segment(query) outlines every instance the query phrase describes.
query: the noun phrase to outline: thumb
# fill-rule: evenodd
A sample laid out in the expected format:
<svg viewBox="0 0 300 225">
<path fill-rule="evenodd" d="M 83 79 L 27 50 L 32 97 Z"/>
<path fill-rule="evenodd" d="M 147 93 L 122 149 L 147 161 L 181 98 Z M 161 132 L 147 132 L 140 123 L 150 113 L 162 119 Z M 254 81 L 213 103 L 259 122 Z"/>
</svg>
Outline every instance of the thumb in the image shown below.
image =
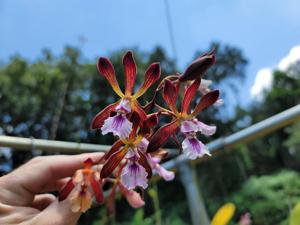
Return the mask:
<svg viewBox="0 0 300 225">
<path fill-rule="evenodd" d="M 79 220 L 81 213 L 79 212 L 75 213 L 71 211 L 71 203 L 69 198 L 68 198 L 63 201 L 59 202 L 58 200 L 55 201 L 51 204 L 37 216 L 38 222 L 37 224 L 62 225 L 76 225 L 78 220 Z"/>
</svg>

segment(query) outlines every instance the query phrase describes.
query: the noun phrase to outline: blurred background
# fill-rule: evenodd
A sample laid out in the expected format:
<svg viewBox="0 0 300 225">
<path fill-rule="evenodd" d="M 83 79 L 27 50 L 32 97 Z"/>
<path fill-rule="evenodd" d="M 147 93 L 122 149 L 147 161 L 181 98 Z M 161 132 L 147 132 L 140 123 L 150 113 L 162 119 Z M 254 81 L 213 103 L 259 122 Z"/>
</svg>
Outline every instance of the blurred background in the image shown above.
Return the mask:
<svg viewBox="0 0 300 225">
<path fill-rule="evenodd" d="M 104 79 L 100 78 L 96 69 L 96 61 L 99 56 L 107 56 L 112 60 L 119 78 L 123 80 L 122 56 L 126 50 L 133 49 L 138 68 L 138 82 L 142 81 L 144 72 L 150 63 L 160 60 L 162 68 L 162 76 L 182 72 L 189 63 L 204 52 L 217 46 L 217 63 L 203 78 L 213 80 L 213 88 L 220 88 L 224 104 L 205 111 L 200 117 L 203 122 L 217 124 L 217 133 L 211 138 L 202 138 L 203 142 L 207 143 L 219 137 L 224 137 L 299 104 L 300 94 L 300 2 L 296 0 L 270 0 L 188 1 L 154 0 L 150 1 L 130 0 L 116 1 L 92 0 L 85 1 L 73 0 L 58 1 L 31 0 L 0 0 L 0 135 L 111 145 L 114 139 L 89 130 L 90 121 L 96 113 L 115 100 L 116 96 Z M 249 211 L 253 225 L 288 224 L 290 211 L 300 200 L 300 123 L 295 121 L 290 125 L 247 143 L 242 143 L 192 167 L 197 177 L 197 187 L 201 193 L 208 217 L 212 217 L 220 206 L 227 202 L 236 204 L 236 211 L 231 224 L 237 224 L 241 215 Z M 180 177 L 177 173 L 173 182 L 155 180 L 145 194 L 146 205 L 143 209 L 133 210 L 121 197 L 117 202 L 117 214 L 112 218 L 107 216 L 105 207 L 96 207 L 84 214 L 80 223 L 97 225 L 106 224 L 158 224 L 183 225 L 192 223 L 189 206 Z M 4 174 L 37 155 L 54 154 L 59 152 L 46 153 L 33 148 L 16 151 L 0 144 L 0 173 Z M 144 98 L 149 100 L 153 93 L 153 88 Z M 174 147 L 170 142 L 167 147 Z"/>
</svg>

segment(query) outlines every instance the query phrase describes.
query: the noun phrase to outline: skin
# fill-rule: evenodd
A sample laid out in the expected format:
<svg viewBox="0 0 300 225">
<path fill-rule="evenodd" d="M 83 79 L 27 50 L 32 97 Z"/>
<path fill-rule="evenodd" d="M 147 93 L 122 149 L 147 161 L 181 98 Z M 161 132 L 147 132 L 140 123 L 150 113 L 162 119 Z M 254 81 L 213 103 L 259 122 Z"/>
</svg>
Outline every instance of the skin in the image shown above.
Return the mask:
<svg viewBox="0 0 300 225">
<path fill-rule="evenodd" d="M 75 225 L 80 217 L 80 213 L 73 213 L 71 210 L 70 200 L 68 198 L 60 203 L 55 196 L 48 192 L 58 191 L 75 172 L 77 169 L 81 169 L 83 167 L 83 163 L 87 158 L 91 158 L 94 162 L 100 160 L 104 153 L 90 153 L 79 155 L 69 156 L 65 155 L 49 156 L 36 157 L 12 172 L 0 178 L 0 224 L 11 225 L 42 225 Z"/>
</svg>

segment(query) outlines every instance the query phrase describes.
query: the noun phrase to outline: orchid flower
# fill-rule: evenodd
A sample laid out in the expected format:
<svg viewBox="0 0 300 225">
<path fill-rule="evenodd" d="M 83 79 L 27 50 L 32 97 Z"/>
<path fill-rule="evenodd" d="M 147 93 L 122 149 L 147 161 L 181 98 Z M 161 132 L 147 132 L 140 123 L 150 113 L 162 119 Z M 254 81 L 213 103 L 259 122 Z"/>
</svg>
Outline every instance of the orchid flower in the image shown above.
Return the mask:
<svg viewBox="0 0 300 225">
<path fill-rule="evenodd" d="M 114 213 L 115 209 L 115 201 L 117 189 L 121 192 L 122 196 L 125 197 L 130 206 L 134 208 L 138 208 L 143 207 L 145 203 L 140 194 L 140 193 L 137 192 L 133 190 L 129 190 L 125 188 L 123 184 L 121 182 L 120 177 L 125 164 L 123 164 L 115 175 L 115 179 L 107 179 L 107 181 L 109 181 L 113 183 L 113 187 L 112 185 L 106 204 L 107 202 L 108 214 L 110 215 Z"/>
<path fill-rule="evenodd" d="M 104 199 L 100 177 L 99 172 L 92 168 L 94 163 L 89 157 L 84 163 L 84 168 L 76 171 L 75 175 L 67 182 L 60 192 L 59 199 L 61 201 L 65 199 L 70 195 L 71 202 L 72 208 L 71 208 L 73 212 L 84 212 L 88 210 L 91 206 L 93 197 L 93 195 L 98 203 L 103 203 Z"/>
<path fill-rule="evenodd" d="M 197 119 L 196 116 L 202 111 L 208 107 L 216 102 L 219 96 L 219 90 L 212 91 L 203 96 L 200 101 L 192 111 L 190 111 L 190 106 L 191 102 L 195 95 L 199 87 L 201 80 L 202 79 L 198 78 L 185 91 L 183 97 L 181 112 L 179 112 L 176 106 L 176 101 L 178 97 L 179 87 L 179 83 L 173 84 L 170 80 L 166 80 L 163 92 L 163 97 L 166 102 L 169 106 L 170 110 L 160 107 L 160 111 L 173 117 L 174 119 L 169 123 L 159 128 L 157 132 L 151 137 L 150 142 L 148 146 L 147 151 L 149 153 L 157 151 L 167 140 L 170 136 L 176 133 L 179 127 L 181 132 L 185 138 L 182 144 L 183 153 L 190 159 L 195 159 L 209 153 L 205 146 L 202 142 L 198 140 L 196 134 L 199 132 L 207 136 L 214 134 L 216 130 L 216 127 L 207 125 Z"/>
<path fill-rule="evenodd" d="M 134 208 L 142 207 L 145 203 L 141 194 L 133 190 L 138 187 L 143 191 L 148 187 L 148 182 L 154 171 L 166 181 L 173 180 L 175 175 L 173 171 L 169 171 L 160 165 L 160 161 L 167 156 L 167 152 L 160 149 L 170 136 L 180 145 L 176 135 L 179 132 L 184 138 L 180 147 L 185 155 L 192 160 L 210 154 L 206 147 L 197 137 L 198 132 L 208 137 L 216 132 L 216 126 L 207 125 L 197 119 L 197 115 L 210 106 L 221 101 L 218 90 L 211 91 L 209 87 L 211 81 L 202 79 L 202 75 L 215 63 L 215 50 L 201 56 L 189 65 L 182 74 L 170 75 L 165 77 L 157 87 L 152 100 L 143 107 L 139 104 L 138 99 L 160 78 L 160 63 L 152 63 L 145 72 L 145 78 L 140 88 L 134 94 L 133 91 L 137 70 L 132 52 L 128 51 L 123 58 L 123 62 L 125 78 L 125 89 L 123 93 L 116 79 L 115 69 L 109 59 L 102 57 L 98 60 L 98 70 L 100 75 L 105 77 L 114 91 L 119 97 L 118 101 L 106 107 L 93 118 L 91 125 L 91 129 L 101 129 L 103 135 L 111 133 L 118 138 L 102 159 L 103 165 L 95 165 L 91 159 L 87 159 L 84 163 L 84 168 L 77 171 L 61 190 L 59 196 L 59 200 L 64 200 L 69 196 L 73 212 L 84 212 L 91 206 L 94 197 L 99 204 L 104 202 L 102 187 L 107 182 L 111 182 L 110 192 L 106 200 L 109 213 L 114 212 L 115 198 L 117 189 L 125 197 L 130 205 Z M 172 117 L 171 122 L 162 126 L 154 133 L 154 128 L 158 123 L 158 118 L 161 114 Z M 180 87 L 185 82 L 182 102 L 180 111 L 176 106 Z M 165 108 L 156 104 L 156 99 L 161 90 L 163 90 L 162 96 L 169 108 Z M 194 109 L 190 109 L 191 101 L 200 90 L 202 97 Z M 146 112 L 152 109 L 155 104 L 159 110 L 147 116 Z"/>
<path fill-rule="evenodd" d="M 120 174 L 122 183 L 124 187 L 130 190 L 134 189 L 135 187 L 139 186 L 145 189 L 148 185 L 148 180 L 152 175 L 152 169 L 146 157 L 145 151 L 144 153 L 139 146 L 142 141 L 144 136 L 150 130 L 146 130 L 140 127 L 140 117 L 135 113 L 131 116 L 131 120 L 134 126 L 128 138 L 117 140 L 112 146 L 105 156 L 106 162 L 103 167 L 100 174 L 101 178 L 106 178 L 119 166 L 123 159 L 126 159 L 126 164 L 122 169 L 122 173 Z M 143 123 L 145 127 L 152 127 L 156 125 L 158 121 L 156 114 L 151 114 Z"/>
<path fill-rule="evenodd" d="M 148 68 L 145 73 L 145 78 L 141 86 L 134 95 L 132 92 L 136 78 L 137 70 L 133 55 L 131 51 L 128 51 L 123 58 L 123 62 L 125 77 L 125 93 L 122 92 L 116 79 L 115 71 L 113 66 L 109 59 L 102 57 L 98 60 L 98 68 L 99 74 L 104 76 L 107 80 L 116 94 L 120 97 L 120 100 L 110 105 L 105 108 L 95 116 L 92 122 L 91 127 L 93 129 L 101 129 L 103 135 L 111 132 L 115 135 L 123 139 L 128 137 L 132 129 L 133 124 L 128 120 L 128 116 L 133 112 L 136 112 L 142 120 L 146 120 L 146 114 L 140 105 L 137 100 L 140 97 L 159 79 L 160 75 L 160 67 L 159 63 L 152 63 Z M 117 113 L 114 116 L 110 116 L 112 111 Z"/>
<path fill-rule="evenodd" d="M 173 171 L 169 171 L 167 170 L 159 164 L 159 163 L 163 157 L 164 159 L 167 155 L 167 152 L 166 152 L 162 150 L 151 153 L 146 153 L 149 143 L 148 139 L 144 138 L 143 138 L 139 144 L 139 149 L 146 154 L 146 157 L 153 171 L 157 172 L 159 176 L 163 178 L 164 180 L 169 181 L 173 180 L 175 176 L 175 174 Z"/>
</svg>

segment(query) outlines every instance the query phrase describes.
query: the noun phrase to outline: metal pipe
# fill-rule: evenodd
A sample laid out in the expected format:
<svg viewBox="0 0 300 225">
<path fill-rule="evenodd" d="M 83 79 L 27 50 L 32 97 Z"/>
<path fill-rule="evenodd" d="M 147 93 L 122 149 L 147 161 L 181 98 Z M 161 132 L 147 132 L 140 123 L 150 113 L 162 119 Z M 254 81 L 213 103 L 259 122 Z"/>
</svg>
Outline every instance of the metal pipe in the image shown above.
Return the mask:
<svg viewBox="0 0 300 225">
<path fill-rule="evenodd" d="M 192 220 L 192 224 L 195 225 L 208 225 L 210 224 L 210 220 L 208 214 L 206 210 L 204 201 L 201 193 L 201 189 L 199 186 L 197 181 L 196 170 L 192 169 L 190 164 L 184 163 L 180 165 L 179 164 L 180 178 L 183 186 L 188 200 L 190 212 Z"/>
<path fill-rule="evenodd" d="M 16 150 L 33 149 L 49 152 L 56 152 L 54 151 L 65 153 L 78 153 L 82 152 L 103 151 L 107 151 L 109 150 L 111 146 L 105 145 L 88 144 L 82 143 L 66 142 L 62 141 L 42 140 L 44 139 L 26 138 L 6 136 L 0 135 L 0 146 L 6 147 L 10 147 Z"/>
<path fill-rule="evenodd" d="M 212 152 L 214 152 L 222 150 L 229 149 L 238 144 L 242 143 L 246 143 L 250 141 L 266 135 L 287 125 L 300 120 L 300 104 L 284 111 L 266 119 L 251 126 L 233 134 L 226 137 L 220 138 L 207 144 L 207 148 Z M 184 155 L 180 155 L 174 159 L 167 162 L 162 165 L 167 169 L 171 169 L 174 168 L 180 164 L 189 161 Z M 194 161 L 197 162 L 209 159 L 209 157 L 205 157 Z"/>
</svg>

